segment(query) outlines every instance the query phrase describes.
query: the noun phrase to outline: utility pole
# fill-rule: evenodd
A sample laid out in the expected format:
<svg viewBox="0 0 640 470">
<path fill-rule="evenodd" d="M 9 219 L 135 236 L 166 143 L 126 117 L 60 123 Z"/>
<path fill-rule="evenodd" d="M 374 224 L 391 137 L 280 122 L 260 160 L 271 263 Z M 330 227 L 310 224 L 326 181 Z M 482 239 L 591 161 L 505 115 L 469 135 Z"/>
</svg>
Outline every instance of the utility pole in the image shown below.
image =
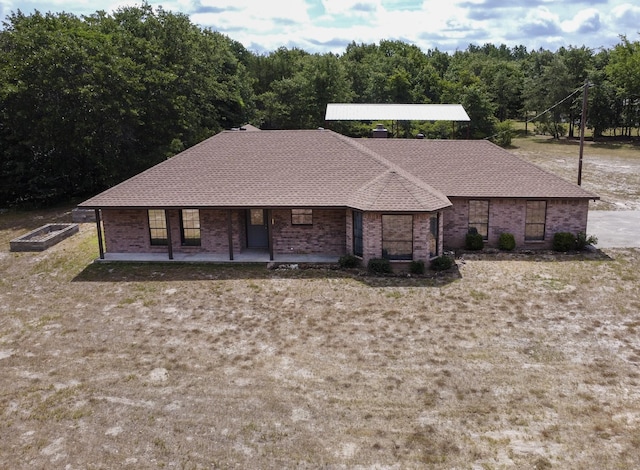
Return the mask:
<svg viewBox="0 0 640 470">
<path fill-rule="evenodd" d="M 578 173 L 578 177 L 577 184 L 581 187 L 583 157 L 584 141 L 586 120 L 587 110 L 587 100 L 588 90 L 589 86 L 588 79 L 585 79 L 583 94 L 582 111 L 581 116 L 580 139 L 579 160 Z"/>
</svg>

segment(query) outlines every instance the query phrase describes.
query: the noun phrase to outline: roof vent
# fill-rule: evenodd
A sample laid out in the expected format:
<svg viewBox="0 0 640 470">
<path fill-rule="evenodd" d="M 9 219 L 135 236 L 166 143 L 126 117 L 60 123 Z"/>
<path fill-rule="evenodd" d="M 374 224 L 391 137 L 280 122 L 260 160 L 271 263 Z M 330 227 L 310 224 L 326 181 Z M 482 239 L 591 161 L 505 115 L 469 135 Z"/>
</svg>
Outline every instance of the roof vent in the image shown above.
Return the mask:
<svg viewBox="0 0 640 470">
<path fill-rule="evenodd" d="M 373 138 L 387 138 L 388 136 L 388 132 L 386 128 L 385 128 L 383 124 L 377 124 L 375 129 L 373 129 L 372 134 Z"/>
<path fill-rule="evenodd" d="M 420 133 L 419 132 L 416 136 L 416 139 L 423 139 L 425 138 L 424 134 Z"/>
</svg>

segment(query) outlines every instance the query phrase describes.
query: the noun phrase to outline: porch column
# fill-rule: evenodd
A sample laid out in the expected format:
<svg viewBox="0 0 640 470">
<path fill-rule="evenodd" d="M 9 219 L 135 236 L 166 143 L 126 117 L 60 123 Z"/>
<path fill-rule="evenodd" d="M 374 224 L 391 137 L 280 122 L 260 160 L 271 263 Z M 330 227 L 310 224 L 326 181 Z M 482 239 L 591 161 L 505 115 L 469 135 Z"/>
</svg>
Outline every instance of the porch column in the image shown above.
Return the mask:
<svg viewBox="0 0 640 470">
<path fill-rule="evenodd" d="M 229 252 L 229 259 L 232 260 L 234 259 L 233 245 L 232 226 L 232 210 L 228 210 L 227 213 L 228 236 Z"/>
<path fill-rule="evenodd" d="M 436 248 L 437 256 L 442 256 L 444 252 L 443 248 L 444 242 L 444 232 L 442 220 L 442 211 L 438 211 L 437 216 L 437 246 Z"/>
<path fill-rule="evenodd" d="M 272 219 L 272 210 L 268 209 L 266 212 L 267 214 L 267 218 L 268 240 L 268 244 L 270 261 L 274 260 L 273 238 Z"/>
<path fill-rule="evenodd" d="M 99 255 L 100 259 L 104 259 L 105 258 L 104 253 L 104 248 L 102 232 L 101 221 L 101 216 L 100 209 L 95 209 L 95 218 L 97 227 L 97 231 L 99 250 Z"/>
<path fill-rule="evenodd" d="M 169 212 L 166 208 L 164 211 L 165 215 L 166 226 L 167 232 L 167 238 L 168 254 L 169 260 L 173 260 L 173 249 L 172 245 L 171 228 Z"/>
</svg>

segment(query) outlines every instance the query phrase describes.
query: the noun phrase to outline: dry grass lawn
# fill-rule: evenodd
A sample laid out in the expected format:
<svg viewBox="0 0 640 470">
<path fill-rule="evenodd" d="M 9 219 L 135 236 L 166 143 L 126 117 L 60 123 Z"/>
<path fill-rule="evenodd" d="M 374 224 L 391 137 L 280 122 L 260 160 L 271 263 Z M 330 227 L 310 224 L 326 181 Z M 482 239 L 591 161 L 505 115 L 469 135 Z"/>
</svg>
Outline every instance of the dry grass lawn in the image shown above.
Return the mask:
<svg viewBox="0 0 640 470">
<path fill-rule="evenodd" d="M 457 270 L 435 278 L 374 278 L 332 270 L 267 270 L 262 266 L 234 266 L 159 264 L 91 264 L 98 249 L 93 225 L 84 225 L 79 234 L 42 253 L 8 253 L 10 239 L 46 222 L 69 219 L 68 210 L 0 214 L 0 469 L 199 468 L 522 469 L 640 469 L 640 250 L 606 250 L 585 255 L 479 255 L 459 261 Z"/>
</svg>

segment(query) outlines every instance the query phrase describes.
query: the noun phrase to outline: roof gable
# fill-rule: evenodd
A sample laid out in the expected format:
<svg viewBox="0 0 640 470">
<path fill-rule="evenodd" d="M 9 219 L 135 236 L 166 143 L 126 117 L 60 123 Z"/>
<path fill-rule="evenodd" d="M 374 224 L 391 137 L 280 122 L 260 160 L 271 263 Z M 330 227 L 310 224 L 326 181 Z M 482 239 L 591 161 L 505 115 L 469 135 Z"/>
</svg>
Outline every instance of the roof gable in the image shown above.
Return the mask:
<svg viewBox="0 0 640 470">
<path fill-rule="evenodd" d="M 395 202 L 408 211 L 434 211 L 452 205 L 444 195 L 385 159 L 374 151 L 358 144 L 355 140 L 327 130 L 307 130 L 303 131 L 222 132 L 126 181 L 82 203 L 82 207 L 348 207 L 360 209 L 359 201 L 370 201 L 370 195 L 365 196 L 361 189 L 370 185 L 372 181 L 391 171 L 396 173 L 394 186 Z M 363 193 L 361 198 L 353 198 L 357 192 Z"/>
<path fill-rule="evenodd" d="M 396 171 L 388 170 L 358 189 L 350 199 L 348 205 L 354 208 L 367 211 L 432 211 L 433 207 L 443 203 L 442 198 L 419 185 L 399 175 Z"/>
</svg>

